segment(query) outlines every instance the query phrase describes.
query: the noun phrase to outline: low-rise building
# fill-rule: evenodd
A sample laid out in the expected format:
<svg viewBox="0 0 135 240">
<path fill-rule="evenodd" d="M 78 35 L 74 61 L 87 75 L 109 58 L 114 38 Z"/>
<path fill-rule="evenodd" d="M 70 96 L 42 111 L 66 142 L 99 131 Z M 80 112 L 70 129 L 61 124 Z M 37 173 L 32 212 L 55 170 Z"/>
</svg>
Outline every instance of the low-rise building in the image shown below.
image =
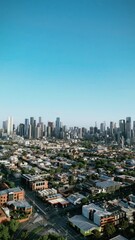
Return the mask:
<svg viewBox="0 0 135 240">
<path fill-rule="evenodd" d="M 32 206 L 25 200 L 21 200 L 17 201 L 12 201 L 8 202 L 8 206 L 9 206 L 15 211 L 19 211 L 24 212 L 30 214 L 32 213 Z"/>
<path fill-rule="evenodd" d="M 121 183 L 113 181 L 108 180 L 110 181 L 97 181 L 96 183 L 96 187 L 100 188 L 105 192 L 114 192 L 116 190 L 120 188 L 121 184 Z"/>
<path fill-rule="evenodd" d="M 69 196 L 67 198 L 69 202 L 75 205 L 78 203 L 80 203 L 81 200 L 85 198 L 86 197 L 81 194 L 77 193 L 73 194 L 72 194 Z"/>
<path fill-rule="evenodd" d="M 114 237 L 109 240 L 129 240 L 121 235 L 118 235 Z"/>
<path fill-rule="evenodd" d="M 6 214 L 6 209 L 2 208 L 0 208 L 0 224 L 5 222 L 10 221 L 10 218 L 8 214 Z"/>
<path fill-rule="evenodd" d="M 95 224 L 87 219 L 87 218 L 81 215 L 76 215 L 68 219 L 70 224 L 84 236 L 87 236 L 92 234 L 94 229 L 95 230 L 101 231 L 100 227 Z"/>
<path fill-rule="evenodd" d="M 23 189 L 19 187 L 15 187 L 17 188 L 11 188 L 0 191 L 0 205 L 3 205 L 9 201 L 16 200 L 24 200 L 25 193 Z"/>
<path fill-rule="evenodd" d="M 45 177 L 38 175 L 22 174 L 21 179 L 23 184 L 24 184 L 29 188 L 32 190 L 38 190 L 36 191 L 46 189 L 48 188 L 48 181 L 43 178 Z"/>
<path fill-rule="evenodd" d="M 104 226 L 108 223 L 113 223 L 114 225 L 118 225 L 123 218 L 124 220 L 126 213 L 122 211 L 117 209 L 116 211 L 116 209 L 109 211 L 98 206 L 98 205 L 92 203 L 88 205 L 84 205 L 82 208 L 82 212 L 83 216 L 84 216 L 88 219 L 89 219 L 102 228 L 103 231 Z"/>
</svg>

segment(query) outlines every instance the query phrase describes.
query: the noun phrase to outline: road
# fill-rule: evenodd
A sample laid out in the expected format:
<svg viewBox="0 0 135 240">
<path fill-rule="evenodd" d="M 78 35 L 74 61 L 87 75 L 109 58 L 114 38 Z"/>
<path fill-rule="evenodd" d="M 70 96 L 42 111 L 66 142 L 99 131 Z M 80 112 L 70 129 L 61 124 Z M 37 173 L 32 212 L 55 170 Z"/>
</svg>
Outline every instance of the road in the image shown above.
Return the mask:
<svg viewBox="0 0 135 240">
<path fill-rule="evenodd" d="M 68 225 L 68 219 L 67 215 L 61 216 L 61 214 L 63 211 L 63 209 L 61 208 L 56 208 L 46 203 L 41 200 L 36 196 L 35 192 L 33 192 L 28 189 L 24 189 L 25 191 L 25 196 L 27 200 L 34 208 L 37 212 L 43 216 L 44 222 L 44 223 L 49 222 L 47 223 L 53 226 L 53 227 L 57 232 L 65 237 L 67 237 L 68 240 L 84 240 L 84 237 L 79 233 L 75 231 L 72 227 Z M 22 186 L 20 187 L 25 188 L 18 181 L 14 181 L 17 186 Z"/>
</svg>

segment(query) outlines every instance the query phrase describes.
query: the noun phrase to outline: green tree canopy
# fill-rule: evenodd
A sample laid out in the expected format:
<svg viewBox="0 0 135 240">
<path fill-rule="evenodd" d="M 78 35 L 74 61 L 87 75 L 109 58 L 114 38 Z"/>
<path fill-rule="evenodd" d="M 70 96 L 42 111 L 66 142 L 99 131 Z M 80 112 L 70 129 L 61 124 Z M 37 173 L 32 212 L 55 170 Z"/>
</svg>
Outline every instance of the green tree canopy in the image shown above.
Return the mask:
<svg viewBox="0 0 135 240">
<path fill-rule="evenodd" d="M 106 237 L 111 237 L 115 232 L 116 231 L 115 226 L 111 223 L 107 223 L 105 226 L 104 230 L 106 235 L 108 236 Z"/>
</svg>

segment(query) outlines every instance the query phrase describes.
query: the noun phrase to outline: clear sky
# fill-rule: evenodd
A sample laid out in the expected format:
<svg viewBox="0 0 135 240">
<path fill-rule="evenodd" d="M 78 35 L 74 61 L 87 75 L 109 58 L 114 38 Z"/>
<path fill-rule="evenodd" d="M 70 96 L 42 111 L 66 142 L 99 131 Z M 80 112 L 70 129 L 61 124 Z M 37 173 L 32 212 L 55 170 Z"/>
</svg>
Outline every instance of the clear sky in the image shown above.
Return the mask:
<svg viewBox="0 0 135 240">
<path fill-rule="evenodd" d="M 0 123 L 9 116 L 13 116 L 16 122 L 23 122 L 25 118 L 42 116 L 44 121 L 53 120 L 58 116 L 61 118 L 62 122 L 70 126 L 76 125 L 81 126 L 88 126 L 97 121 L 97 123 L 104 121 L 113 121 L 130 116 L 135 120 L 135 0 L 11 0 L 1 0 L 0 3 L 0 101 Z"/>
</svg>

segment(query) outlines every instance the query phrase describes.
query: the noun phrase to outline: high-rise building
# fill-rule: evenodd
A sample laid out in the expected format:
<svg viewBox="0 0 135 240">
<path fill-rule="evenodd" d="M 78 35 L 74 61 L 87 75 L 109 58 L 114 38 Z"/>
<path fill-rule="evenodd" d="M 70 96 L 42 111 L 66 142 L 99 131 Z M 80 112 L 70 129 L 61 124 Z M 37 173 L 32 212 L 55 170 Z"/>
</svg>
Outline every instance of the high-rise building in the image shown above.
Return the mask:
<svg viewBox="0 0 135 240">
<path fill-rule="evenodd" d="M 121 136 L 125 137 L 125 121 L 126 120 L 122 119 L 120 120 L 119 121 L 119 131 Z"/>
<path fill-rule="evenodd" d="M 135 137 L 135 121 L 133 121 L 133 137 Z"/>
<path fill-rule="evenodd" d="M 25 126 L 22 122 L 20 125 L 19 123 L 19 135 L 23 137 L 24 137 Z"/>
<path fill-rule="evenodd" d="M 43 123 L 42 122 L 42 118 L 40 116 L 39 118 L 39 124 Z"/>
<path fill-rule="evenodd" d="M 131 117 L 127 117 L 126 120 L 126 139 L 131 139 Z"/>
<path fill-rule="evenodd" d="M 13 133 L 13 117 L 8 117 L 7 124 L 7 133 L 8 135 L 12 135 Z"/>
<path fill-rule="evenodd" d="M 7 121 L 3 121 L 3 129 L 5 133 L 7 130 Z"/>
<path fill-rule="evenodd" d="M 24 133 L 24 135 L 27 139 L 29 135 L 29 119 L 25 119 Z"/>
<path fill-rule="evenodd" d="M 34 117 L 30 117 L 30 123 L 32 127 L 34 124 Z"/>
<path fill-rule="evenodd" d="M 113 136 L 114 126 L 114 122 L 110 122 L 110 136 Z"/>
<path fill-rule="evenodd" d="M 58 117 L 56 118 L 55 129 L 55 134 L 57 138 L 58 136 L 58 139 L 60 135 L 60 131 L 61 125 L 60 118 Z"/>
</svg>

